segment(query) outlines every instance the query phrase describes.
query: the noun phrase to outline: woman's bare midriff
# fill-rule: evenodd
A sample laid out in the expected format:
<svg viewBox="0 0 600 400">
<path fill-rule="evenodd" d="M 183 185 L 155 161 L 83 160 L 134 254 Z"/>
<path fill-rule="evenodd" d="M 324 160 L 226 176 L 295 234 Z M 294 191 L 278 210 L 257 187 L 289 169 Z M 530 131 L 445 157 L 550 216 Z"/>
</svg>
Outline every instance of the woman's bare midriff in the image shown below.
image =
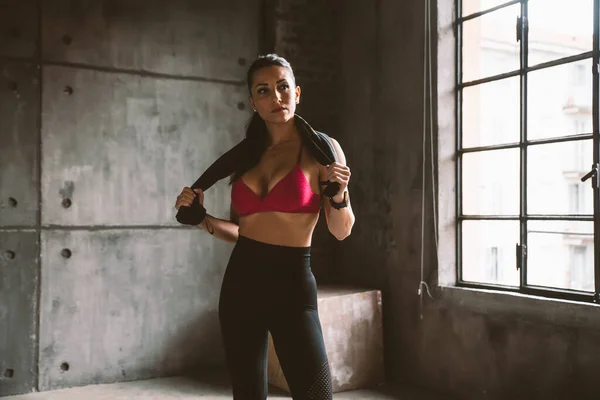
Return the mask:
<svg viewBox="0 0 600 400">
<path fill-rule="evenodd" d="M 307 247 L 311 245 L 312 236 L 320 214 L 314 213 L 309 214 L 299 213 L 266 212 L 264 213 L 258 213 L 239 218 L 239 235 L 258 241 L 270 244 L 295 247 Z"/>
</svg>

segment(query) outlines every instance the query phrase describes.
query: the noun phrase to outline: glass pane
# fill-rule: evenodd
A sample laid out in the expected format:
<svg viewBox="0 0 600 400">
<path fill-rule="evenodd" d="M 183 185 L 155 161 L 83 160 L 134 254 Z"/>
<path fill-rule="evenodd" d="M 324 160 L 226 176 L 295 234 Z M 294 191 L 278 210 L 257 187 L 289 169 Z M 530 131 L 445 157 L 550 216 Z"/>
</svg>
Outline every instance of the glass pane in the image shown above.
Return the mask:
<svg viewBox="0 0 600 400">
<path fill-rule="evenodd" d="M 466 82 L 519 69 L 520 65 L 519 55 L 520 43 L 516 39 L 516 20 L 520 13 L 520 5 L 516 4 L 465 22 L 463 23 L 462 74 L 463 82 Z"/>
<path fill-rule="evenodd" d="M 529 65 L 532 66 L 544 62 L 592 51 L 593 45 L 593 0 L 529 0 L 528 4 L 529 20 Z"/>
<path fill-rule="evenodd" d="M 464 88 L 462 97 L 463 105 L 462 132 L 463 147 L 474 147 L 519 142 L 520 134 L 520 102 L 519 98 L 520 82 L 519 77 L 513 77 L 483 84 Z"/>
<path fill-rule="evenodd" d="M 464 221 L 462 225 L 462 278 L 464 281 L 519 286 L 519 272 L 516 268 L 516 245 L 519 241 L 519 221 L 485 221 Z"/>
<path fill-rule="evenodd" d="M 592 150 L 592 139 L 541 145 L 529 146 L 527 171 L 528 177 L 527 188 L 528 214 L 593 214 L 593 192 L 590 181 L 583 182 L 579 181 L 591 168 L 593 155 Z"/>
<path fill-rule="evenodd" d="M 469 153 L 463 154 L 462 175 L 462 191 L 463 211 L 464 215 L 518 215 L 520 194 L 519 185 L 519 173 L 520 169 L 519 160 L 519 149 L 507 149 Z"/>
<path fill-rule="evenodd" d="M 592 60 L 584 60 L 544 69 L 528 73 L 528 130 L 527 134 L 529 140 L 556 137 L 593 132 L 592 117 Z"/>
<path fill-rule="evenodd" d="M 491 8 L 510 2 L 506 0 L 462 0 L 462 15 L 467 16 L 474 13 L 487 10 Z"/>
<path fill-rule="evenodd" d="M 593 222 L 569 221 L 530 221 L 528 226 L 527 275 L 527 281 L 529 285 L 586 291 L 594 291 L 594 245 Z"/>
</svg>

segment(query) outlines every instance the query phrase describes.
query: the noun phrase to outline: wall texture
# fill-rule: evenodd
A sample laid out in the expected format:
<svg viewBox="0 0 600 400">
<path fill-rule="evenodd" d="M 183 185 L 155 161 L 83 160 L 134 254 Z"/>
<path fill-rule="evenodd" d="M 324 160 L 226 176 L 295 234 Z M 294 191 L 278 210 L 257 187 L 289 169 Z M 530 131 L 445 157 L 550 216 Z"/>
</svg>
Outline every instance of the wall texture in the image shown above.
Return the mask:
<svg viewBox="0 0 600 400">
<path fill-rule="evenodd" d="M 6 0 L 0 4 L 0 206 L 0 395 L 69 386 L 179 374 L 201 365 L 223 364 L 216 307 L 220 284 L 231 246 L 175 222 L 173 204 L 182 187 L 189 184 L 217 157 L 242 138 L 250 115 L 244 79 L 247 65 L 259 52 L 262 1 L 230 0 L 217 2 L 173 0 L 166 7 L 163 2 L 94 0 L 41 2 Z M 224 181 L 207 191 L 205 202 L 210 213 L 223 217 L 229 214 L 229 189 Z"/>
</svg>

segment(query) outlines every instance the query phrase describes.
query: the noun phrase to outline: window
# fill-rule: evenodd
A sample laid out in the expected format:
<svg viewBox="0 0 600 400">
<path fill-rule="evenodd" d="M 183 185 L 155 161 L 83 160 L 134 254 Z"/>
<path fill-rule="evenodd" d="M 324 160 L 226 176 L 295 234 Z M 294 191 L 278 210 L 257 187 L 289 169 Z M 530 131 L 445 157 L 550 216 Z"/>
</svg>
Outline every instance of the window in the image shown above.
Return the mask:
<svg viewBox="0 0 600 400">
<path fill-rule="evenodd" d="M 583 200 L 584 201 L 583 185 L 578 183 L 574 183 L 569 185 L 569 208 L 570 214 L 576 215 L 577 214 L 582 214 L 584 206 Z"/>
<path fill-rule="evenodd" d="M 574 64 L 573 67 L 571 85 L 577 86 L 581 86 L 585 85 L 586 77 L 586 73 L 585 68 L 583 65 L 579 64 Z"/>
<path fill-rule="evenodd" d="M 593 65 L 599 65 L 598 32 L 598 14 L 600 0 L 458 0 L 457 41 L 457 202 L 457 285 L 498 289 L 585 301 L 600 301 L 600 264 L 595 258 L 596 240 L 594 222 L 600 211 L 594 200 L 596 178 L 580 181 L 597 164 L 593 150 L 599 147 L 598 138 L 599 80 L 593 75 Z"/>
<path fill-rule="evenodd" d="M 589 149 L 585 148 L 583 141 L 579 141 L 572 143 L 575 147 L 573 156 L 573 160 L 575 171 L 586 173 L 586 165 L 589 169 L 591 163 L 585 163 L 590 157 L 589 156 L 591 155 Z"/>
<path fill-rule="evenodd" d="M 593 291 L 593 286 L 594 282 L 593 277 L 593 266 L 591 260 L 591 247 L 589 246 L 574 245 L 570 247 L 570 263 L 571 267 L 570 276 L 570 284 L 571 288 Z"/>
<path fill-rule="evenodd" d="M 586 132 L 585 123 L 585 121 L 577 120 L 575 120 L 574 123 L 575 127 L 574 128 L 574 133 L 577 134 L 582 134 Z"/>
<path fill-rule="evenodd" d="M 499 248 L 496 246 L 493 247 L 489 248 L 488 255 L 488 259 L 486 265 L 486 280 L 491 281 L 497 281 L 502 278 L 499 275 L 499 265 L 502 263 Z"/>
</svg>

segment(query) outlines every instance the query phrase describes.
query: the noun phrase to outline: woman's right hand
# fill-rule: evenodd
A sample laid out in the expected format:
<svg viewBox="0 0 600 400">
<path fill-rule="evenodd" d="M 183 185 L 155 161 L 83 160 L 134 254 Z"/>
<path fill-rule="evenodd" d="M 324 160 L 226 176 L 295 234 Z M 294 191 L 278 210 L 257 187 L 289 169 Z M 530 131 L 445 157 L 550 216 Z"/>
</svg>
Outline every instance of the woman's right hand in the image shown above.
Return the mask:
<svg viewBox="0 0 600 400">
<path fill-rule="evenodd" d="M 182 206 L 190 206 L 196 196 L 199 196 L 199 203 L 203 206 L 204 195 L 202 189 L 196 189 L 192 190 L 192 189 L 188 187 L 184 187 L 182 191 L 178 197 L 176 201 L 175 208 L 178 209 Z"/>
</svg>

